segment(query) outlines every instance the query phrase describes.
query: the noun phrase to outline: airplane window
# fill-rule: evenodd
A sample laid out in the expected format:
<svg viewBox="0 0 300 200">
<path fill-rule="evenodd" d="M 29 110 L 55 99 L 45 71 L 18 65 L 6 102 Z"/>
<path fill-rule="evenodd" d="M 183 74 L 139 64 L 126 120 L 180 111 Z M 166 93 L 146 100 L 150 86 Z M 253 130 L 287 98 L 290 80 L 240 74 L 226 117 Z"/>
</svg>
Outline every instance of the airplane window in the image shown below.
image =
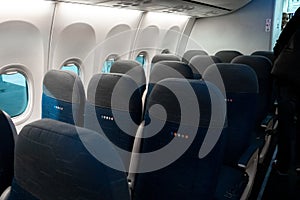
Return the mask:
<svg viewBox="0 0 300 200">
<path fill-rule="evenodd" d="M 71 71 L 75 73 L 79 76 L 80 75 L 80 71 L 78 66 L 76 64 L 70 63 L 72 64 L 67 64 L 61 67 L 61 70 Z"/>
<path fill-rule="evenodd" d="M 4 110 L 7 113 L 12 117 L 14 117 L 20 115 L 26 110 L 28 103 L 28 89 L 26 77 L 22 74 L 16 71 L 12 72 L 10 72 L 5 74 L 1 74 L 0 77 L 0 109 Z"/>
<path fill-rule="evenodd" d="M 110 55 L 112 56 L 108 56 L 108 57 L 105 61 L 103 65 L 102 72 L 103 73 L 109 73 L 110 71 L 110 69 L 112 65 L 117 59 L 117 55 Z"/>
<path fill-rule="evenodd" d="M 140 64 L 141 62 L 142 67 L 145 69 L 147 59 L 147 55 L 146 52 L 141 52 L 141 54 L 140 52 L 136 58 L 136 62 L 137 60 Z"/>
</svg>

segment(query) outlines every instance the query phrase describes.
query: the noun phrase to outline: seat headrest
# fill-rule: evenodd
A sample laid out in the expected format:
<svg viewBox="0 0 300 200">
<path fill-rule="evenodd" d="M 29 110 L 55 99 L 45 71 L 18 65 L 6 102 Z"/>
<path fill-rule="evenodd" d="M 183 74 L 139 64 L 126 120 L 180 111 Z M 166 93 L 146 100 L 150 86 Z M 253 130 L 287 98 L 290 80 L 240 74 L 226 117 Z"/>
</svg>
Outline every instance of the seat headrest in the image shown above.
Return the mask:
<svg viewBox="0 0 300 200">
<path fill-rule="evenodd" d="M 141 94 L 137 84 L 131 77 L 125 74 L 111 73 L 109 74 L 101 73 L 99 74 L 95 74 L 91 79 L 88 86 L 87 95 L 87 101 L 99 107 L 106 108 L 110 109 L 112 107 L 111 103 L 113 94 L 115 99 L 114 102 L 114 109 L 132 112 L 140 112 L 141 106 L 136 106 L 142 104 L 141 99 Z M 130 96 L 129 97 L 130 101 L 126 101 L 126 97 Z"/>
<path fill-rule="evenodd" d="M 180 58 L 175 55 L 171 54 L 158 54 L 160 55 L 155 55 L 152 59 L 151 63 L 154 64 L 161 61 L 180 61 Z"/>
<path fill-rule="evenodd" d="M 135 80 L 139 87 L 140 87 L 146 84 L 146 82 L 145 73 L 143 68 L 139 62 L 131 60 L 116 60 L 112 65 L 110 71 L 112 73 L 117 73 L 126 74 L 130 76 L 133 80 Z"/>
<path fill-rule="evenodd" d="M 167 121 L 178 123 L 182 123 L 186 125 L 194 125 L 190 122 L 192 122 L 195 116 L 193 114 L 197 109 L 198 106 L 201 118 L 198 127 L 208 127 L 209 123 L 211 122 L 211 125 L 215 127 L 220 127 L 224 126 L 225 108 L 225 104 L 224 97 L 216 86 L 208 82 L 201 81 L 197 80 L 190 80 L 175 78 L 168 78 L 158 82 L 153 88 L 149 96 L 146 108 L 147 113 L 151 108 L 151 115 L 161 120 L 165 120 L 164 111 L 159 110 L 163 108 L 167 114 Z M 213 108 L 219 112 L 217 116 L 211 121 L 211 115 L 213 111 L 211 110 L 212 104 L 216 107 Z M 183 109 L 186 114 L 187 112 L 186 118 L 182 118 Z M 153 109 L 151 107 L 157 104 L 163 107 L 157 107 Z"/>
<path fill-rule="evenodd" d="M 77 103 L 84 102 L 85 96 L 84 88 L 81 80 L 80 79 L 74 72 L 61 70 L 50 70 L 45 74 L 43 82 L 43 90 L 44 94 L 50 97 L 63 101 Z"/>
<path fill-rule="evenodd" d="M 156 83 L 161 80 L 167 78 L 181 78 L 192 79 L 193 77 L 193 72 L 191 68 L 188 64 L 178 61 L 163 61 L 159 62 L 154 65 L 152 70 L 150 74 L 150 83 Z"/>
<path fill-rule="evenodd" d="M 247 65 L 253 69 L 256 72 L 258 79 L 268 79 L 268 77 L 271 77 L 271 73 L 272 65 L 271 61 L 267 58 L 262 56 L 257 56 L 253 55 L 251 56 L 245 55 L 243 56 L 239 56 L 233 59 L 232 62 L 233 63 L 238 63 Z"/>
<path fill-rule="evenodd" d="M 258 87 L 258 82 L 256 74 L 254 70 L 248 66 L 243 64 L 221 63 L 217 63 L 219 64 L 214 64 L 209 66 L 205 71 L 203 75 L 203 79 L 207 81 L 209 81 L 216 85 L 219 89 L 225 87 L 226 92 L 237 93 L 258 93 L 259 85 Z"/>
<path fill-rule="evenodd" d="M 118 154 L 109 141 L 103 136 L 93 131 L 50 119 L 42 119 L 25 126 L 20 133 L 16 146 L 15 175 L 16 184 L 24 190 L 36 197 L 38 199 L 117 199 L 129 199 L 127 182 L 125 173 L 115 170 L 104 164 L 98 158 L 103 154 L 109 157 L 116 164 L 122 166 L 122 162 Z"/>
<path fill-rule="evenodd" d="M 251 54 L 252 55 L 263 56 L 267 58 L 273 63 L 274 59 L 274 52 L 270 51 L 256 51 Z"/>
<path fill-rule="evenodd" d="M 220 50 L 222 51 L 218 51 L 215 55 L 216 56 L 224 63 L 230 63 L 232 60 L 234 58 L 243 54 L 238 51 L 232 50 Z"/>
<path fill-rule="evenodd" d="M 187 51 L 183 54 L 182 61 L 186 63 L 190 63 L 191 59 L 195 56 L 200 55 L 208 55 L 208 53 L 206 51 L 202 50 L 189 50 Z"/>
<path fill-rule="evenodd" d="M 189 65 L 193 68 L 192 69 L 194 74 L 200 74 L 202 75 L 206 68 L 212 64 L 216 63 L 214 59 L 210 56 L 206 55 L 198 55 L 191 58 Z"/>
</svg>

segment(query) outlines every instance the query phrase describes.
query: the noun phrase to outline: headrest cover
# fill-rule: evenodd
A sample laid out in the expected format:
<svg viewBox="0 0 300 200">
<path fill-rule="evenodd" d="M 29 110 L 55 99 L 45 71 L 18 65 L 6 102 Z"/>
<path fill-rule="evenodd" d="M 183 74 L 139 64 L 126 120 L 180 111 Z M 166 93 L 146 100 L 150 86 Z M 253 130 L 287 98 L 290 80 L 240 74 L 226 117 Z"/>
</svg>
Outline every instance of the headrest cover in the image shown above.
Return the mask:
<svg viewBox="0 0 300 200">
<path fill-rule="evenodd" d="M 160 62 L 159 62 L 154 65 L 152 70 L 150 74 L 150 83 L 157 83 L 157 82 L 166 78 L 182 78 L 191 79 L 193 78 L 193 74 L 192 70 L 190 66 L 182 62 L 178 61 L 162 61 Z"/>
<path fill-rule="evenodd" d="M 201 119 L 198 125 L 200 127 L 208 127 L 210 122 L 211 122 L 212 127 L 223 127 L 225 118 L 226 108 L 224 99 L 225 99 L 217 87 L 210 83 L 202 81 L 196 80 L 190 80 L 174 78 L 169 78 L 158 82 L 153 88 L 149 96 L 149 99 L 147 103 L 146 112 L 150 111 L 151 115 L 161 120 L 165 120 L 165 116 L 163 111 L 161 109 L 163 108 L 167 114 L 167 121 L 177 123 L 181 123 L 193 126 L 193 121 L 195 117 L 195 111 L 197 116 L 200 114 Z M 212 119 L 212 105 L 215 105 L 214 109 L 219 113 Z M 153 108 L 151 107 L 156 105 L 160 105 L 160 107 Z M 188 113 L 184 119 L 183 112 Z"/>
<path fill-rule="evenodd" d="M 216 56 L 224 63 L 230 63 L 232 60 L 234 58 L 243 54 L 239 52 L 234 50 L 223 50 L 218 52 L 214 55 Z"/>
<path fill-rule="evenodd" d="M 272 64 L 271 62 L 268 58 L 261 56 L 256 56 L 254 55 L 250 56 L 247 55 L 243 56 L 239 56 L 233 59 L 232 62 L 233 63 L 238 63 L 247 65 L 253 69 L 256 72 L 258 79 L 267 79 L 271 77 L 271 75 L 270 73 L 272 68 Z"/>
<path fill-rule="evenodd" d="M 117 73 L 126 74 L 130 76 L 133 80 L 135 80 L 139 87 L 140 87 L 146 84 L 146 82 L 145 73 L 143 68 L 139 62 L 131 60 L 118 60 L 112 64 L 110 71 L 112 73 Z"/>
<path fill-rule="evenodd" d="M 217 63 L 219 64 L 214 64 L 208 67 L 205 71 L 203 75 L 203 79 L 207 81 L 209 81 L 216 85 L 219 89 L 223 87 L 219 84 L 224 84 L 224 85 L 226 92 L 239 93 L 258 93 L 258 89 L 259 89 L 257 77 L 255 71 L 248 66 L 243 64 Z"/>
<path fill-rule="evenodd" d="M 182 61 L 186 63 L 190 63 L 191 59 L 195 56 L 200 55 L 208 55 L 208 53 L 206 51 L 202 50 L 189 50 L 187 51 L 183 54 Z"/>
<path fill-rule="evenodd" d="M 17 184 L 26 191 L 30 193 L 38 199 L 64 199 L 68 200 L 75 199 L 81 199 L 85 200 L 92 199 L 129 199 L 127 182 L 125 173 L 113 169 L 107 166 L 93 156 L 98 156 L 103 153 L 122 166 L 122 162 L 118 154 L 109 141 L 103 136 L 98 133 L 61 122 L 48 119 L 43 119 L 25 126 L 20 133 L 16 146 L 15 177 Z M 86 144 L 92 145 L 93 155 L 86 149 Z"/>
<path fill-rule="evenodd" d="M 84 102 L 85 96 L 84 88 L 81 80 L 80 79 L 74 72 L 61 70 L 50 70 L 45 74 L 43 82 L 43 90 L 44 94 L 50 97 L 63 101 L 77 103 Z"/>
<path fill-rule="evenodd" d="M 180 61 L 180 58 L 175 55 L 171 54 L 158 54 L 160 55 L 155 55 L 152 59 L 151 63 L 154 64 L 161 61 Z"/>
<path fill-rule="evenodd" d="M 88 86 L 87 97 L 87 101 L 99 107 L 106 108 L 110 109 L 112 105 L 111 106 L 112 100 L 112 95 L 114 95 L 114 109 L 123 110 L 123 111 L 136 112 L 134 111 L 140 112 L 141 107 L 142 105 L 140 92 L 136 83 L 131 77 L 125 74 L 121 74 L 113 73 L 108 74 L 102 73 L 104 74 L 95 74 L 90 81 Z M 129 99 L 126 99 L 127 96 L 129 96 Z M 127 101 L 130 99 L 129 103 Z"/>
</svg>

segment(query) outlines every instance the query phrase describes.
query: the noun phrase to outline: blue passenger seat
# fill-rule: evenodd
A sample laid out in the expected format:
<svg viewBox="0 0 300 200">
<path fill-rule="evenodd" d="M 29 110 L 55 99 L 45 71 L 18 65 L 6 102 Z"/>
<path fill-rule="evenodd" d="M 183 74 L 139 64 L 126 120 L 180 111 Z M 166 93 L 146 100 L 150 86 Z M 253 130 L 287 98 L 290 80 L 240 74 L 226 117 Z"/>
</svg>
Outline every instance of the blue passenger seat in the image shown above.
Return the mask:
<svg viewBox="0 0 300 200">
<path fill-rule="evenodd" d="M 245 64 L 252 68 L 255 71 L 258 78 L 259 89 L 258 104 L 258 109 L 256 121 L 256 129 L 257 137 L 262 143 L 261 151 L 260 156 L 260 162 L 263 162 L 270 144 L 272 131 L 273 131 L 276 119 L 275 114 L 273 110 L 274 101 L 273 94 L 273 79 L 271 75 L 272 63 L 268 58 L 261 56 L 251 55 L 253 56 L 239 56 L 233 59 L 231 63 L 238 63 Z"/>
<path fill-rule="evenodd" d="M 241 199 L 246 199 L 249 195 L 253 184 L 257 169 L 259 147 L 255 139 L 254 130 L 257 106 L 258 88 L 258 82 L 256 74 L 249 66 L 240 64 L 219 63 L 209 66 L 203 74 L 203 79 L 211 82 L 217 85 L 226 94 L 228 129 L 228 134 L 223 165 L 219 179 L 217 189 L 215 193 L 215 200 L 230 199 L 238 200 Z"/>
<path fill-rule="evenodd" d="M 216 58 L 217 57 L 224 63 L 230 63 L 232 60 L 234 58 L 243 54 L 238 51 L 234 50 L 222 50 L 215 53 Z"/>
<path fill-rule="evenodd" d="M 157 83 L 150 94 L 145 115 L 145 124 L 142 129 L 140 148 L 133 155 L 131 172 L 135 173 L 135 177 L 133 183 L 133 200 L 153 200 L 164 199 L 181 200 L 212 199 L 217 182 L 218 174 L 221 166 L 226 128 L 226 106 L 223 95 L 214 85 L 196 80 L 189 80 L 174 78 L 165 79 Z M 211 109 L 212 105 L 215 110 Z"/>
<path fill-rule="evenodd" d="M 105 135 L 116 147 L 120 148 L 120 154 L 126 168 L 128 170 L 131 153 L 136 132 L 142 120 L 142 101 L 140 91 L 137 90 L 138 86 L 134 80 L 129 76 L 125 74 L 110 73 L 108 74 L 95 74 L 89 82 L 87 93 L 87 101 L 85 111 L 85 120 L 84 127 Z M 130 153 L 123 155 L 122 150 Z"/>
<path fill-rule="evenodd" d="M 12 181 L 13 175 L 14 152 L 16 137 L 17 139 L 17 132 L 15 126 L 10 117 L 8 114 L 1 110 L 0 111 L 0 131 L 1 129 L 0 139 L 1 143 L 0 148 L 0 194 L 8 187 L 10 186 Z"/>
<path fill-rule="evenodd" d="M 142 66 L 139 62 L 131 60 L 116 60 L 112 65 L 110 71 L 112 73 L 117 73 L 126 74 L 130 76 L 137 84 L 140 90 L 140 91 L 142 95 L 146 88 L 146 79 L 144 70 Z"/>
<path fill-rule="evenodd" d="M 184 53 L 182 57 L 182 61 L 187 64 L 189 64 L 191 60 L 194 56 L 203 55 L 208 55 L 208 53 L 207 52 L 203 50 L 198 50 L 194 49 L 192 50 L 188 50 Z"/>
<path fill-rule="evenodd" d="M 93 131 L 51 119 L 41 119 L 25 126 L 20 133 L 16 144 L 15 157 L 15 174 L 10 191 L 2 194 L 1 198 L 12 200 L 52 200 L 56 199 L 73 200 L 77 199 L 84 200 L 94 200 L 98 199 L 105 200 L 130 200 L 127 181 L 125 173 L 111 168 L 103 163 L 97 157 L 103 155 L 109 155 L 111 160 L 122 167 L 122 162 L 118 154 L 109 141 L 104 137 Z"/>
<path fill-rule="evenodd" d="M 50 70 L 45 74 L 43 82 L 42 108 L 42 118 L 48 118 L 72 124 L 75 124 L 79 126 L 83 126 L 83 117 L 85 102 L 86 101 L 84 88 L 82 82 L 78 76 L 74 72 L 61 70 Z"/>
</svg>

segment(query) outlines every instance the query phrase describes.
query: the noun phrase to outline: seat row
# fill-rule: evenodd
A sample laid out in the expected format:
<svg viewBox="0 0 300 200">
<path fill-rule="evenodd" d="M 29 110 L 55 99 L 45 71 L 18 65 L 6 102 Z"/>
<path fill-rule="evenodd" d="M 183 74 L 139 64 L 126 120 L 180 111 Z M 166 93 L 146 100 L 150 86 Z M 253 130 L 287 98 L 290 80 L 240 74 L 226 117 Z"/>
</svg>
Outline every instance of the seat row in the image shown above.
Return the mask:
<svg viewBox="0 0 300 200">
<path fill-rule="evenodd" d="M 12 199 L 63 199 L 121 199 L 150 199 L 227 199 L 245 199 L 249 195 L 254 180 L 260 147 L 256 139 L 257 123 L 261 117 L 259 76 L 248 64 L 211 64 L 202 74 L 203 80 L 193 80 L 192 70 L 184 63 L 173 61 L 165 61 L 154 64 L 146 94 L 146 104 L 144 111 L 141 98 L 144 85 L 138 85 L 131 75 L 116 73 L 94 75 L 89 84 L 86 101 L 80 94 L 85 93 L 79 78 L 72 73 L 53 70 L 46 74 L 44 80 L 43 106 L 42 113 L 43 118 L 51 118 L 56 120 L 43 119 L 27 126 L 21 132 L 16 145 L 15 174 L 11 192 L 8 196 Z M 81 128 L 59 122 L 57 120 L 86 127 Z M 65 82 L 69 83 L 68 87 L 63 86 Z"/>
</svg>

